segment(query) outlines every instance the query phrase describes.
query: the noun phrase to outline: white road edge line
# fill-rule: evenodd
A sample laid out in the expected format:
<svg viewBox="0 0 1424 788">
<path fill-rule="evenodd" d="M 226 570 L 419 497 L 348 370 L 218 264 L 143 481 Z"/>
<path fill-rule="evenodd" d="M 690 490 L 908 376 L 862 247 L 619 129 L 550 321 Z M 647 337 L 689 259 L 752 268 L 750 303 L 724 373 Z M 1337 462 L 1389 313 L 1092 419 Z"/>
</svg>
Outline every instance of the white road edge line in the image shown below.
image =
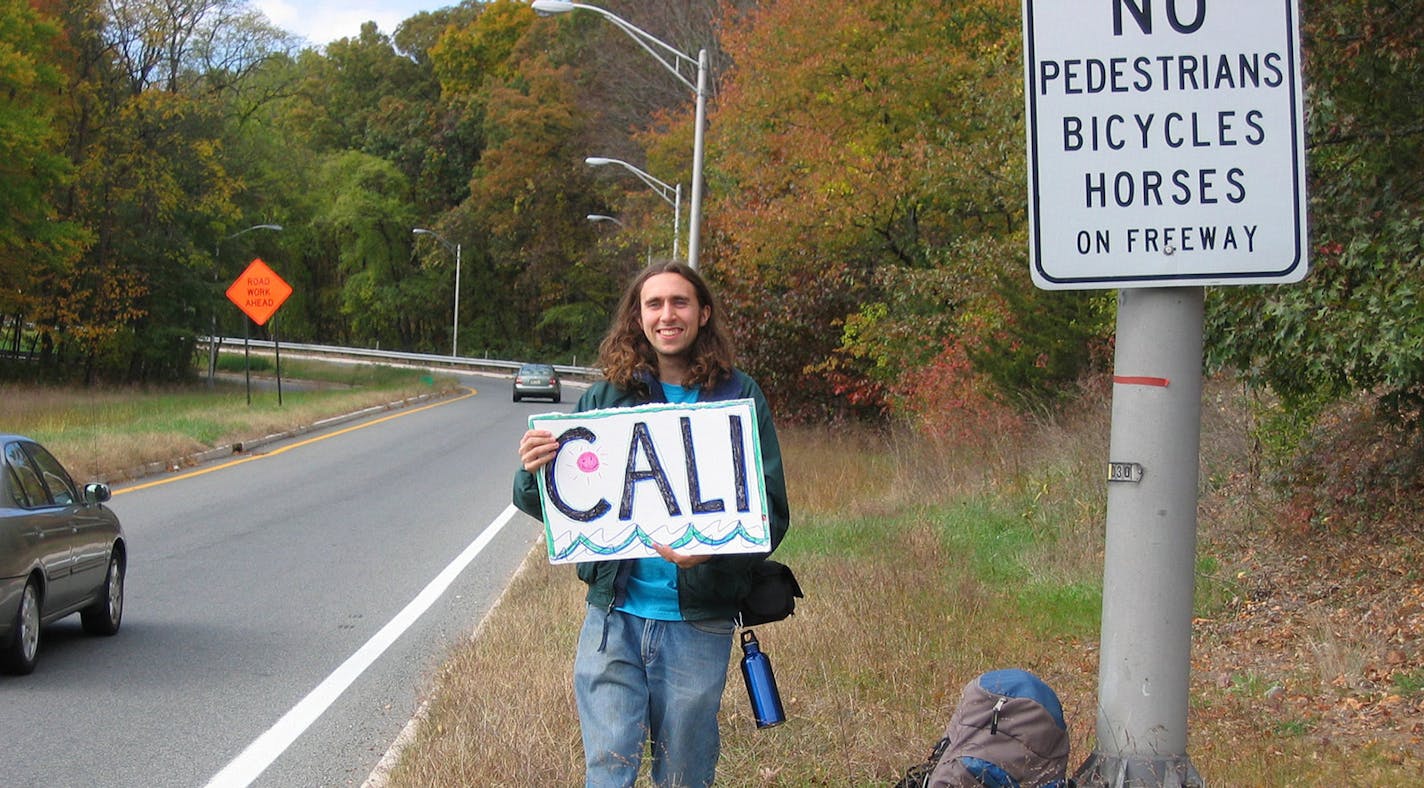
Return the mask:
<svg viewBox="0 0 1424 788">
<path fill-rule="evenodd" d="M 405 749 L 414 741 L 419 729 L 427 718 L 433 696 L 423 700 L 417 709 L 368 776 L 361 788 L 385 788 L 389 783 L 390 774 L 395 768 Z M 469 637 L 469 641 L 475 641 L 480 637 L 494 613 L 508 596 L 513 585 L 530 567 L 530 558 L 536 552 L 545 553 L 541 538 L 532 548 L 494 602 L 487 610 Z"/>
<path fill-rule="evenodd" d="M 458 556 L 448 565 L 403 609 L 332 673 L 265 732 L 250 744 L 207 783 L 207 788 L 235 788 L 249 785 L 330 707 L 350 685 L 442 595 L 456 578 L 513 518 L 519 511 L 510 505 Z"/>
</svg>

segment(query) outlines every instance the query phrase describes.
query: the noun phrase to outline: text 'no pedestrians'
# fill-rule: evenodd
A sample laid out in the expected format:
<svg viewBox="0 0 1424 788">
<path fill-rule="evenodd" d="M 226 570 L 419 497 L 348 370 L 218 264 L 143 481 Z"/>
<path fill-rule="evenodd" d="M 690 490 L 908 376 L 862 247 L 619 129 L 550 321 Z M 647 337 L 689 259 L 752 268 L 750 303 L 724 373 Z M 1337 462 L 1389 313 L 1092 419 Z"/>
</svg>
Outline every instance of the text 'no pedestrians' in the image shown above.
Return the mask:
<svg viewBox="0 0 1424 788">
<path fill-rule="evenodd" d="M 291 294 L 294 289 L 259 258 L 255 258 L 251 263 L 226 291 L 227 298 L 231 301 L 259 326 L 264 325 Z"/>
</svg>

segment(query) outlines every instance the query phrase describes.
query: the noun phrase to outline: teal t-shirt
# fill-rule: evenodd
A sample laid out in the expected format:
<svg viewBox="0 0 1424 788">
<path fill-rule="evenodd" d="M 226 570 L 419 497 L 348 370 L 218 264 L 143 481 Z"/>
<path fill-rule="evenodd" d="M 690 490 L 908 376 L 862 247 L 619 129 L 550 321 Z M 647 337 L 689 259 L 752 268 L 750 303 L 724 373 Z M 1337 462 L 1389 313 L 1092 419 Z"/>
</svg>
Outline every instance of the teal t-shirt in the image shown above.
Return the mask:
<svg viewBox="0 0 1424 788">
<path fill-rule="evenodd" d="M 631 571 L 624 603 L 617 609 L 647 619 L 673 621 L 682 619 L 678 598 L 676 565 L 660 557 L 636 559 Z M 699 387 L 687 388 L 673 384 L 661 383 L 666 402 L 677 404 L 697 402 Z"/>
</svg>

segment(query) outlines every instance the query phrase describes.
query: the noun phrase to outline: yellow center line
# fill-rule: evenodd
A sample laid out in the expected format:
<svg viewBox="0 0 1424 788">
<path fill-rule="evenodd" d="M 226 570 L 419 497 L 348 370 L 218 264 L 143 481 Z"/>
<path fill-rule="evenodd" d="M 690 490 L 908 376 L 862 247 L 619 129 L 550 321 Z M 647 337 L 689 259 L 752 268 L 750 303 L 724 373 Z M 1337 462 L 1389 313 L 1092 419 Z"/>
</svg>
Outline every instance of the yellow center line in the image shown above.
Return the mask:
<svg viewBox="0 0 1424 788">
<path fill-rule="evenodd" d="M 268 452 L 248 455 L 238 459 L 176 475 L 163 478 L 113 491 L 115 496 L 183 480 L 229 468 L 249 462 L 282 454 L 288 451 L 342 435 L 357 430 L 372 426 L 400 417 L 417 413 L 429 409 L 455 403 L 476 395 L 477 390 L 465 386 L 466 393 L 452 399 L 443 400 L 408 410 L 404 410 L 381 417 L 293 443 Z"/>
</svg>

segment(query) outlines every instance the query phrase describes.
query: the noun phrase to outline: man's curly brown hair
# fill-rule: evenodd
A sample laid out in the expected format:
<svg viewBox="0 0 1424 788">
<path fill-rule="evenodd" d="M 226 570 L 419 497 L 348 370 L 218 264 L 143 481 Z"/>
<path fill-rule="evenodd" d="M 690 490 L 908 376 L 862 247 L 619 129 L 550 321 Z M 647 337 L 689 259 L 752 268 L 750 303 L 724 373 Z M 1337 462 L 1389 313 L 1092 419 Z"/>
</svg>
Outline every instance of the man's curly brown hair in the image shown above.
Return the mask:
<svg viewBox="0 0 1424 788">
<path fill-rule="evenodd" d="M 693 285 L 700 310 L 704 306 L 711 306 L 709 320 L 700 329 L 690 352 L 689 375 L 682 385 L 710 387 L 730 375 L 735 363 L 735 356 L 730 339 L 720 320 L 721 309 L 701 275 L 685 263 L 673 260 L 663 260 L 652 263 L 633 279 L 621 298 L 608 332 L 599 347 L 599 364 L 608 380 L 621 389 L 646 391 L 644 384 L 638 377 L 639 372 L 647 373 L 657 379 L 657 357 L 641 326 L 641 291 L 644 283 L 653 276 L 665 273 L 677 274 Z"/>
</svg>

